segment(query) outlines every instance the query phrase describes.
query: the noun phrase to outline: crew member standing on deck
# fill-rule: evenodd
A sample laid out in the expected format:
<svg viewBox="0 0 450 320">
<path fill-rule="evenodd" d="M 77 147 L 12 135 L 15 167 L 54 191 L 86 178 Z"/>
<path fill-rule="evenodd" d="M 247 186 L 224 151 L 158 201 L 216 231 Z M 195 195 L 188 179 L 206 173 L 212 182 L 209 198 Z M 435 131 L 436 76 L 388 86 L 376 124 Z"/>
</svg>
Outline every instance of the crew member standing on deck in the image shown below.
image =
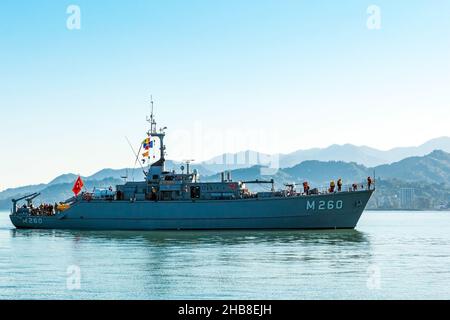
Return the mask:
<svg viewBox="0 0 450 320">
<path fill-rule="evenodd" d="M 369 191 L 371 188 L 372 180 L 370 176 L 367 178 L 368 188 Z"/>
<path fill-rule="evenodd" d="M 310 189 L 309 185 L 307 181 L 305 181 L 304 183 L 303 181 L 303 186 L 305 195 L 309 195 L 309 189 Z"/>
<path fill-rule="evenodd" d="M 331 180 L 330 185 L 329 192 L 332 193 L 333 193 L 335 188 L 335 184 L 334 180 Z"/>
<path fill-rule="evenodd" d="M 340 177 L 337 182 L 338 190 L 338 192 L 341 192 L 342 190 L 342 183 L 343 185 L 342 180 Z"/>
</svg>

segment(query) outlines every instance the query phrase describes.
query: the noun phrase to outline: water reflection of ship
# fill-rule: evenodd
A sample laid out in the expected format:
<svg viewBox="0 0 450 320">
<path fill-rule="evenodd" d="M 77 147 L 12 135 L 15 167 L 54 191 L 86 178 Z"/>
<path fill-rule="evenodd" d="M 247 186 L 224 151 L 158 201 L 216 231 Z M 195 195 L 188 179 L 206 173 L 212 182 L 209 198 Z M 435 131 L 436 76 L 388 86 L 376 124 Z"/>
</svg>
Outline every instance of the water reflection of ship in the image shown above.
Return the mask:
<svg viewBox="0 0 450 320">
<path fill-rule="evenodd" d="M 40 241 L 62 242 L 66 258 L 82 268 L 84 275 L 95 275 L 100 265 L 105 273 L 100 276 L 115 283 L 115 287 L 120 287 L 121 284 L 139 289 L 130 297 L 139 298 L 186 298 L 186 293 L 191 298 L 223 298 L 235 290 L 250 290 L 245 284 L 260 284 L 268 281 L 281 287 L 290 286 L 300 290 L 302 285 L 301 281 L 310 277 L 343 272 L 366 272 L 366 268 L 375 261 L 369 235 L 356 230 L 308 231 L 188 231 L 182 232 L 170 231 L 164 232 L 158 231 L 146 232 L 114 231 L 32 230 L 14 229 L 10 231 L 12 237 L 38 238 L 38 241 L 29 241 L 33 246 Z M 286 283 L 291 277 L 293 282 Z M 264 279 L 270 276 L 272 280 Z"/>
<path fill-rule="evenodd" d="M 192 245 L 192 244 L 201 245 L 201 244 L 210 245 L 216 244 L 221 245 L 256 244 L 298 244 L 303 246 L 314 245 L 338 245 L 369 244 L 369 238 L 362 232 L 353 229 L 333 230 L 305 230 L 301 231 L 269 230 L 260 231 L 258 230 L 249 230 L 241 231 L 237 230 L 217 231 L 186 231 L 181 233 L 176 231 L 154 231 L 145 233 L 132 231 L 83 231 L 61 230 L 29 229 L 10 229 L 11 237 L 48 237 L 66 239 L 71 239 L 76 242 L 95 241 L 106 240 L 113 243 L 116 241 L 121 243 L 128 241 L 134 242 L 139 241 L 151 246 Z"/>
</svg>

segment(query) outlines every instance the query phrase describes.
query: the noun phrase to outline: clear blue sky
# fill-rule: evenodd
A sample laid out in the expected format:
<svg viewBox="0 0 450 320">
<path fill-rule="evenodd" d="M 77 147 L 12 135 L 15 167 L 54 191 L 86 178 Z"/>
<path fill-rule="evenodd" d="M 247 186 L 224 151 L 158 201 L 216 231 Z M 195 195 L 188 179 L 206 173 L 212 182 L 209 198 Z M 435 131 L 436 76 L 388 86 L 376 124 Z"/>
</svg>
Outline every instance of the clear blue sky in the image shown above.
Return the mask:
<svg viewBox="0 0 450 320">
<path fill-rule="evenodd" d="M 41 1 L 1 0 L 0 5 L 0 69 L 1 147 L 0 189 L 29 183 L 47 182 L 58 174 L 71 172 L 89 175 L 104 167 L 120 168 L 133 165 L 133 156 L 123 136 L 138 144 L 145 133 L 150 93 L 154 95 L 159 122 L 169 127 L 167 143 L 169 158 L 203 160 L 220 153 L 251 149 L 269 153 L 347 143 L 386 149 L 397 146 L 417 145 L 431 138 L 450 134 L 450 1 L 355 1 L 214 0 L 144 1 Z M 81 30 L 70 30 L 66 28 L 67 8 L 72 3 L 81 8 Z M 369 30 L 366 25 L 368 5 L 377 4 L 381 10 L 381 30 Z"/>
</svg>

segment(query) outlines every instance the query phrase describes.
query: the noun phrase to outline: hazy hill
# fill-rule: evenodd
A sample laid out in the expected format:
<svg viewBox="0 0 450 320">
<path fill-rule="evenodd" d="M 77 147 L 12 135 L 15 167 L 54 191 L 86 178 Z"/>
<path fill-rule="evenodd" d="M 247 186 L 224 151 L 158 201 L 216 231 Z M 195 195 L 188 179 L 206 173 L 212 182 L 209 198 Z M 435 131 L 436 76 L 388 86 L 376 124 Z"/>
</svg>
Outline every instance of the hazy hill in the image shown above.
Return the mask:
<svg viewBox="0 0 450 320">
<path fill-rule="evenodd" d="M 408 157 L 419 156 L 423 156 L 435 150 L 442 150 L 446 152 L 450 152 L 450 137 L 440 137 L 429 141 L 421 145 L 413 147 L 404 147 L 394 148 L 386 151 L 380 150 L 366 146 L 356 146 L 351 144 L 339 145 L 334 144 L 326 148 L 317 148 L 301 150 L 286 154 L 271 155 L 265 154 L 260 154 L 255 151 L 248 151 L 231 154 L 224 154 L 201 163 L 205 168 L 215 172 L 219 172 L 225 170 L 231 170 L 259 165 L 267 165 L 267 162 L 278 158 L 280 168 L 287 168 L 292 167 L 304 161 L 310 160 L 325 161 L 335 161 L 354 162 L 369 167 L 373 167 L 384 164 L 388 164 L 399 161 Z"/>
<path fill-rule="evenodd" d="M 0 200 L 15 196 L 19 194 L 30 194 L 36 192 L 38 192 L 43 189 L 48 185 L 45 184 L 41 184 L 37 185 L 32 185 L 15 188 L 10 188 L 0 192 Z"/>
<path fill-rule="evenodd" d="M 384 152 L 385 156 L 384 157 L 387 161 L 381 164 L 394 162 L 409 157 L 418 156 L 422 156 L 430 153 L 435 150 L 441 150 L 450 153 L 450 137 L 440 137 L 428 141 L 421 145 L 416 147 L 400 147 L 389 150 Z"/>
<path fill-rule="evenodd" d="M 450 180 L 450 154 L 439 150 L 437 150 L 425 156 L 421 157 L 411 157 L 389 165 L 382 165 L 375 168 L 377 176 L 384 178 L 394 178 L 406 181 L 423 181 L 429 183 L 442 183 L 449 184 Z"/>
<path fill-rule="evenodd" d="M 1 193 L 2 197 L 0 197 L 0 208 L 5 209 L 9 209 L 11 206 L 11 199 L 16 198 L 35 192 L 40 192 L 41 194 L 35 201 L 38 203 L 42 202 L 49 203 L 53 203 L 61 201 L 69 198 L 73 196 L 72 189 L 74 181 L 69 182 L 71 183 L 50 184 L 46 185 L 40 189 L 29 192 L 23 192 L 24 189 L 19 189 L 17 193 L 13 195 L 9 194 L 5 197 L 3 196 L 3 192 Z M 101 180 L 91 180 L 85 179 L 84 181 L 86 189 L 91 190 L 95 187 L 100 188 L 106 188 L 110 186 L 114 186 L 122 182 L 120 179 L 108 178 Z"/>
<path fill-rule="evenodd" d="M 299 150 L 292 153 L 280 156 L 280 167 L 291 167 L 306 160 L 331 161 L 336 161 L 353 162 L 370 166 L 388 162 L 378 150 L 363 146 L 357 146 L 349 144 L 343 145 L 332 145 L 323 149 L 319 149 Z"/>
<path fill-rule="evenodd" d="M 260 153 L 250 150 L 234 153 L 228 153 L 217 156 L 207 161 L 202 162 L 201 166 L 207 169 L 213 173 L 216 173 L 227 170 L 232 170 L 252 167 L 256 165 L 267 165 L 271 159 L 271 155 L 267 154 Z"/>
<path fill-rule="evenodd" d="M 70 173 L 66 174 L 64 174 L 57 177 L 50 182 L 49 183 L 50 185 L 57 184 L 74 182 L 76 180 L 78 176 L 74 174 Z"/>
<path fill-rule="evenodd" d="M 375 171 L 377 179 L 383 187 L 376 197 L 381 197 L 390 203 L 397 201 L 393 198 L 389 198 L 398 192 L 397 188 L 406 185 L 412 185 L 417 189 L 432 188 L 436 189 L 443 185 L 436 194 L 435 201 L 448 201 L 450 204 L 450 194 L 444 192 L 450 188 L 450 153 L 438 150 L 423 156 L 410 157 L 394 163 L 372 167 L 368 167 L 354 162 L 334 161 L 321 161 L 313 160 L 305 161 L 288 168 L 281 168 L 270 175 L 264 175 L 263 167 L 258 165 L 247 168 L 236 169 L 231 172 L 233 180 L 265 180 L 276 179 L 278 189 L 282 184 L 294 182 L 300 184 L 307 179 L 312 186 L 326 186 L 331 179 L 343 178 L 345 184 L 350 184 L 354 182 L 362 182 Z M 40 201 L 49 202 L 61 201 L 72 195 L 71 188 L 77 176 L 73 174 L 65 174 L 56 178 L 49 183 L 10 189 L 0 192 L 0 208 L 9 208 L 11 198 L 16 198 L 34 192 L 41 192 Z M 123 182 L 122 176 L 128 175 L 128 180 L 134 179 L 138 181 L 143 179 L 143 174 L 141 168 L 136 169 L 104 169 L 88 177 L 83 177 L 87 190 L 96 187 L 105 187 L 114 186 Z M 216 181 L 220 179 L 220 174 L 201 175 L 201 181 Z M 422 202 L 425 207 L 428 200 L 425 195 L 434 195 L 423 190 Z M 173 169 L 178 168 L 179 163 L 169 162 Z M 387 195 L 381 194 L 394 187 Z M 202 173 L 202 167 L 197 165 L 198 170 Z"/>
<path fill-rule="evenodd" d="M 384 179 L 397 179 L 408 182 L 413 181 L 420 181 L 428 183 L 445 183 L 450 184 L 450 154 L 440 150 L 436 150 L 424 156 L 418 157 L 410 157 L 391 164 L 369 167 L 352 162 L 336 161 L 326 161 L 328 162 L 314 160 L 306 161 L 289 168 L 280 168 L 273 177 L 282 179 L 286 182 L 294 181 L 299 182 L 306 180 L 314 184 L 322 184 L 327 183 L 332 179 L 342 178 L 346 183 L 350 183 L 354 181 L 362 181 L 375 172 L 377 177 Z M 260 166 L 252 166 L 254 167 L 232 170 L 232 175 L 235 179 L 261 176 L 259 172 Z M 214 179 L 220 175 L 215 175 Z"/>
<path fill-rule="evenodd" d="M 350 162 L 355 162 L 370 167 L 396 162 L 408 157 L 419 156 L 423 156 L 430 153 L 435 150 L 441 150 L 446 152 L 450 152 L 450 137 L 440 137 L 429 141 L 421 145 L 413 147 L 403 147 L 395 148 L 385 151 L 365 146 L 357 146 L 349 144 L 341 145 L 333 145 L 323 149 L 317 149 L 301 150 L 288 154 L 280 156 L 281 167 L 289 167 L 306 160 L 313 160 L 328 161 L 332 160 Z"/>
<path fill-rule="evenodd" d="M 314 184 L 321 184 L 328 183 L 332 179 L 342 178 L 345 183 L 349 183 L 363 181 L 370 175 L 372 170 L 362 165 L 357 164 L 353 162 L 334 161 L 322 162 L 324 161 L 305 161 L 293 167 L 282 169 L 282 170 L 295 181 L 302 181 L 307 180 Z"/>
</svg>

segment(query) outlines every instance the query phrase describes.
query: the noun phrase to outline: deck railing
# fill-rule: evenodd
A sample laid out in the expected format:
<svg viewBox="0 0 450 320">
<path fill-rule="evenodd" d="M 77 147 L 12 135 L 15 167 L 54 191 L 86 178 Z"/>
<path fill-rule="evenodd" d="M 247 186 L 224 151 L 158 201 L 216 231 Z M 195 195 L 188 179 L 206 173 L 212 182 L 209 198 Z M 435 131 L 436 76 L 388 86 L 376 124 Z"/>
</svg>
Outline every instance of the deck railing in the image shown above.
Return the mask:
<svg viewBox="0 0 450 320">
<path fill-rule="evenodd" d="M 373 181 L 369 188 L 367 181 L 365 181 L 357 183 L 355 181 L 356 189 L 354 188 L 353 183 L 349 184 L 343 184 L 340 191 L 337 185 L 337 183 L 335 180 L 335 184 L 334 191 L 330 193 L 330 185 L 310 186 L 310 193 L 313 189 L 317 189 L 319 194 L 339 193 L 340 192 L 350 192 L 366 190 L 374 190 L 375 188 L 375 183 L 374 185 Z M 297 185 L 296 188 L 297 193 L 299 193 L 304 194 L 302 185 Z"/>
</svg>

